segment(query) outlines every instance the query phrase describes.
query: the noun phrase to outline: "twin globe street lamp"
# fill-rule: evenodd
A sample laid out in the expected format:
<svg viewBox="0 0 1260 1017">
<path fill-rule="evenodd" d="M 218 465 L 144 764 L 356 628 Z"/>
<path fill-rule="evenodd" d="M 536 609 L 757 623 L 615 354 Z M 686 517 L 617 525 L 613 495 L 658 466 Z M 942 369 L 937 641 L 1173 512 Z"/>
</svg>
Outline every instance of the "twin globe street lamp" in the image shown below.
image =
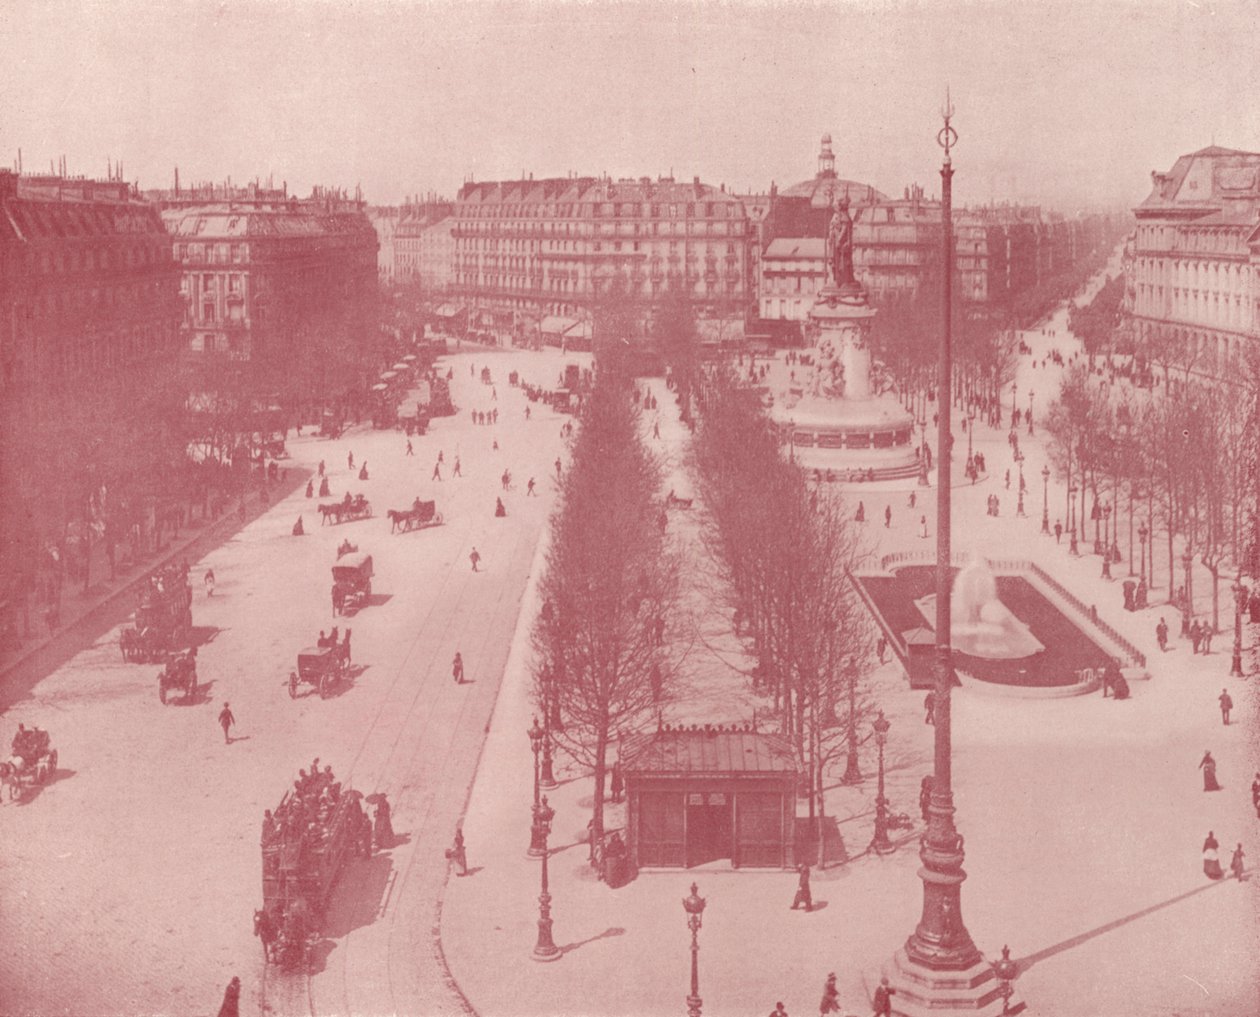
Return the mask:
<svg viewBox="0 0 1260 1017">
<path fill-rule="evenodd" d="M 875 832 L 870 848 L 880 855 L 891 853 L 895 848 L 888 836 L 888 802 L 885 795 L 885 778 L 884 753 L 888 732 L 891 726 L 881 708 L 873 725 L 878 747 L 878 776 L 875 823 Z"/>
<path fill-rule="evenodd" d="M 1048 482 L 1051 472 L 1048 465 L 1044 465 L 1041 473 L 1043 480 L 1043 514 L 1041 528 L 1041 532 L 1048 535 L 1050 531 L 1048 512 Z"/>
<path fill-rule="evenodd" d="M 546 833 L 542 821 L 542 806 L 540 802 L 540 788 L 541 784 L 540 767 L 540 755 L 545 739 L 546 732 L 541 728 L 535 715 L 531 728 L 527 732 L 534 758 L 533 802 L 530 845 L 527 853 L 529 857 L 546 857 Z"/>
<path fill-rule="evenodd" d="M 534 960 L 544 962 L 558 960 L 563 954 L 555 944 L 552 933 L 552 923 L 550 907 L 551 899 L 549 892 L 547 839 L 555 812 L 549 806 L 545 795 L 541 800 L 541 805 L 536 814 L 536 822 L 541 832 L 542 853 L 541 858 L 541 890 L 539 900 L 538 936 L 532 955 Z"/>
</svg>

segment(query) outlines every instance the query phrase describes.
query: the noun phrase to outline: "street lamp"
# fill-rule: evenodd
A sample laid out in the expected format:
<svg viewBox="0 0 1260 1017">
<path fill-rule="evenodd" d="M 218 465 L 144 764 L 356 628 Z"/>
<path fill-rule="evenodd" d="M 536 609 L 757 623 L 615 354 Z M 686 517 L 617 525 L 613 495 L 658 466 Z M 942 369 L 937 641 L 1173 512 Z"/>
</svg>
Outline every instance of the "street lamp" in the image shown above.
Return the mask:
<svg viewBox="0 0 1260 1017">
<path fill-rule="evenodd" d="M 1235 625 L 1234 640 L 1230 674 L 1231 677 L 1243 677 L 1242 662 L 1242 616 L 1248 601 L 1249 592 L 1247 588 L 1242 582 L 1240 571 L 1231 588 L 1235 598 Z"/>
<path fill-rule="evenodd" d="M 1032 415 L 1032 411 L 1034 391 L 1030 389 L 1029 394 L 1029 403 L 1027 415 L 1027 432 L 1030 437 L 1034 434 Z"/>
<path fill-rule="evenodd" d="M 546 837 L 541 820 L 539 758 L 545 734 L 535 715 L 531 728 L 527 731 L 534 758 L 534 772 L 531 838 L 527 855 L 531 857 L 540 857 L 546 854 Z"/>
<path fill-rule="evenodd" d="M 1002 1014 L 1006 1017 L 1010 1012 L 1009 1007 L 1009 1001 L 1013 992 L 1012 983 L 1018 975 L 1018 965 L 1009 958 L 1009 946 L 1004 945 L 1001 958 L 991 963 L 991 967 L 999 983 L 999 992 L 1003 1000 Z"/>
<path fill-rule="evenodd" d="M 1046 464 L 1041 472 L 1043 479 L 1043 514 L 1041 532 L 1048 535 L 1050 532 L 1048 513 L 1048 482 L 1051 471 Z"/>
<path fill-rule="evenodd" d="M 1145 584 L 1146 578 L 1146 543 L 1149 532 L 1145 523 L 1140 523 L 1138 530 L 1140 553 L 1140 582 Z"/>
<path fill-rule="evenodd" d="M 850 658 L 848 664 L 849 680 L 848 684 L 849 702 L 847 729 L 848 750 L 845 770 L 841 779 L 843 784 L 849 785 L 859 783 L 864 779 L 860 770 L 857 746 L 856 717 L 856 683 L 857 677 L 856 662 Z"/>
<path fill-rule="evenodd" d="M 1193 609 L 1192 591 L 1191 587 L 1193 555 L 1188 544 L 1182 555 L 1182 562 L 1185 576 L 1184 595 L 1184 601 L 1182 609 L 1182 617 L 1181 636 L 1187 636 L 1189 632 Z"/>
<path fill-rule="evenodd" d="M 1104 546 L 1102 570 L 1101 577 L 1105 579 L 1111 579 L 1111 547 L 1109 539 L 1109 522 L 1112 511 L 1112 507 L 1110 503 L 1103 507 L 1104 526 L 1103 530 L 1104 536 Z"/>
<path fill-rule="evenodd" d="M 884 749 L 891 724 L 885 717 L 882 709 L 873 723 L 878 749 L 878 788 L 876 802 L 875 831 L 870 847 L 877 853 L 883 855 L 891 852 L 895 849 L 888 836 L 887 827 L 887 800 L 884 793 L 885 786 Z"/>
<path fill-rule="evenodd" d="M 547 840 L 550 830 L 550 825 L 555 813 L 548 805 L 548 800 L 544 795 L 537 816 L 542 838 L 541 892 L 539 898 L 538 937 L 532 954 L 533 960 L 545 962 L 559 959 L 562 953 L 554 943 L 550 905 L 552 897 L 549 893 Z"/>
<path fill-rule="evenodd" d="M 1069 522 L 1070 540 L 1069 553 L 1074 556 L 1079 556 L 1079 550 L 1077 538 L 1076 516 L 1075 507 L 1075 495 L 1079 489 L 1074 486 L 1069 486 Z"/>
<path fill-rule="evenodd" d="M 707 900 L 698 896 L 698 885 L 692 882 L 690 895 L 682 901 L 685 912 L 688 916 L 687 921 L 691 934 L 691 971 L 690 994 L 686 999 L 688 1017 L 701 1017 L 702 1000 L 699 994 L 698 963 L 698 932 L 702 924 L 702 916 Z"/>
<path fill-rule="evenodd" d="M 1015 422 L 1014 417 L 1017 408 L 1016 405 L 1017 383 L 1013 382 L 1012 385 L 1012 409 L 1011 411 L 1013 426 Z"/>
</svg>

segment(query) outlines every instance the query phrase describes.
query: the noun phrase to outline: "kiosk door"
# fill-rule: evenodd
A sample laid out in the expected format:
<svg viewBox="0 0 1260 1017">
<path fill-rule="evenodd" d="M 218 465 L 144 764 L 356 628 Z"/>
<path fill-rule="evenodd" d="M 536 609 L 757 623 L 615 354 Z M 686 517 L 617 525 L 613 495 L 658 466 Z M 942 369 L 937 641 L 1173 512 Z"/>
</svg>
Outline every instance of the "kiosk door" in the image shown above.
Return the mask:
<svg viewBox="0 0 1260 1017">
<path fill-rule="evenodd" d="M 687 867 L 701 865 L 713 860 L 732 857 L 731 798 L 726 793 L 704 793 L 689 793 L 687 804 Z"/>
</svg>

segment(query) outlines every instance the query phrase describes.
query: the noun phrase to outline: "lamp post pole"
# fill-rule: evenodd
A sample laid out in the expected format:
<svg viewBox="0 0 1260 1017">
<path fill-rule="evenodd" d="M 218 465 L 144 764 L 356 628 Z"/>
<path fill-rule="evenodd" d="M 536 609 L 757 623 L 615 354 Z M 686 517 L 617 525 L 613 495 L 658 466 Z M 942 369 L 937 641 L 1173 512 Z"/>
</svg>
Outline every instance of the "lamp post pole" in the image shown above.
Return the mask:
<svg viewBox="0 0 1260 1017">
<path fill-rule="evenodd" d="M 1146 543 L 1148 535 L 1148 531 L 1146 526 L 1143 522 L 1139 527 L 1138 532 L 1140 545 L 1140 582 L 1145 584 L 1146 578 Z"/>
<path fill-rule="evenodd" d="M 1182 562 L 1185 576 L 1184 595 L 1184 602 L 1182 608 L 1182 619 L 1181 636 L 1188 636 L 1193 613 L 1192 574 L 1193 556 L 1188 544 L 1182 555 Z"/>
<path fill-rule="evenodd" d="M 551 904 L 551 896 L 549 892 L 548 856 L 547 841 L 554 812 L 548 805 L 547 797 L 543 796 L 538 814 L 538 823 L 541 830 L 542 849 L 541 860 L 541 889 L 539 900 L 538 936 L 532 955 L 534 960 L 543 962 L 558 960 L 562 954 L 554 942 L 552 931 Z"/>
<path fill-rule="evenodd" d="M 707 900 L 698 896 L 698 885 L 692 882 L 689 897 L 683 899 L 683 904 L 691 934 L 691 962 L 690 993 L 686 999 L 688 1017 L 701 1017 L 702 1000 L 699 994 L 698 959 L 698 933 L 702 924 L 702 916 Z"/>
<path fill-rule="evenodd" d="M 876 802 L 875 831 L 870 847 L 877 853 L 883 855 L 891 852 L 895 849 L 888 836 L 887 827 L 887 800 L 885 796 L 885 787 L 884 752 L 888 731 L 891 725 L 881 709 L 873 725 L 878 745 L 878 788 Z"/>
<path fill-rule="evenodd" d="M 856 723 L 856 682 L 857 674 L 855 661 L 850 660 L 848 666 L 848 693 L 849 703 L 847 729 L 847 739 L 848 745 L 846 767 L 841 779 L 844 784 L 848 785 L 860 783 L 864 778 L 860 770 L 858 755 Z"/>
<path fill-rule="evenodd" d="M 1242 615 L 1248 599 L 1248 590 L 1241 580 L 1240 571 L 1233 584 L 1232 589 L 1235 599 L 1235 616 L 1234 639 L 1230 673 L 1230 677 L 1243 677 L 1242 662 Z"/>
<path fill-rule="evenodd" d="M 544 733 L 537 720 L 534 716 L 531 728 L 527 731 L 531 744 L 534 760 L 533 802 L 530 845 L 526 855 L 530 857 L 543 857 L 546 852 L 546 836 L 541 819 L 539 758 L 544 738 Z"/>
<path fill-rule="evenodd" d="M 964 840 L 955 827 L 952 782 L 951 703 L 954 680 L 952 661 L 951 463 L 947 454 L 940 454 L 938 466 L 935 630 L 934 737 L 933 781 L 927 809 L 928 827 L 920 842 L 921 866 L 918 871 L 923 890 L 921 919 L 894 958 L 891 973 L 899 991 L 919 1002 L 915 1009 L 979 1010 L 991 989 L 992 973 L 963 923 L 960 888 L 966 878 Z M 945 152 L 941 170 L 943 265 L 954 265 L 954 236 L 952 216 L 952 167 L 950 152 L 958 137 L 950 122 L 954 111 L 947 98 L 938 140 Z M 943 272 L 943 297 L 938 366 L 939 390 L 947 392 L 951 375 L 952 347 L 952 270 Z M 950 430 L 950 411 L 947 399 L 939 400 L 938 453 L 946 453 Z"/>
<path fill-rule="evenodd" d="M 1104 526 L 1104 537 L 1103 560 L 1101 577 L 1105 579 L 1111 579 L 1111 547 L 1109 535 L 1110 531 L 1110 519 L 1112 512 L 1112 506 L 1108 504 L 1103 508 Z"/>
<path fill-rule="evenodd" d="M 1041 472 L 1043 479 L 1043 515 L 1041 527 L 1041 532 L 1048 535 L 1050 531 L 1048 512 L 1048 482 L 1050 475 L 1050 470 L 1047 464 Z"/>
<path fill-rule="evenodd" d="M 1079 556 L 1079 550 L 1077 538 L 1076 515 L 1075 495 L 1078 489 L 1074 486 L 1069 486 L 1069 522 L 1070 540 L 1069 553 L 1074 556 Z"/>
<path fill-rule="evenodd" d="M 1027 415 L 1027 435 L 1032 436 L 1034 432 L 1032 417 L 1032 409 L 1033 405 L 1034 391 L 1030 389 L 1029 394 L 1029 403 Z"/>
</svg>

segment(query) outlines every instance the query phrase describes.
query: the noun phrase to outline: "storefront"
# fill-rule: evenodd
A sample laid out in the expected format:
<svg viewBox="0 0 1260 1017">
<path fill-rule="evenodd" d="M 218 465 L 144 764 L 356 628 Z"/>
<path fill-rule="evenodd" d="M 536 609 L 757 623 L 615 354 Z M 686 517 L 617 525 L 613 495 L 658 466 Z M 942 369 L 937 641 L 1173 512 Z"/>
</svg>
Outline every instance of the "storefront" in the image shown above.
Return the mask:
<svg viewBox="0 0 1260 1017">
<path fill-rule="evenodd" d="M 629 740 L 622 749 L 621 765 L 627 795 L 627 846 L 633 868 L 690 867 L 728 858 L 733 867 L 791 867 L 793 863 L 796 791 L 800 777 L 791 746 L 779 736 L 757 732 L 749 725 L 663 726 L 654 733 Z"/>
</svg>

